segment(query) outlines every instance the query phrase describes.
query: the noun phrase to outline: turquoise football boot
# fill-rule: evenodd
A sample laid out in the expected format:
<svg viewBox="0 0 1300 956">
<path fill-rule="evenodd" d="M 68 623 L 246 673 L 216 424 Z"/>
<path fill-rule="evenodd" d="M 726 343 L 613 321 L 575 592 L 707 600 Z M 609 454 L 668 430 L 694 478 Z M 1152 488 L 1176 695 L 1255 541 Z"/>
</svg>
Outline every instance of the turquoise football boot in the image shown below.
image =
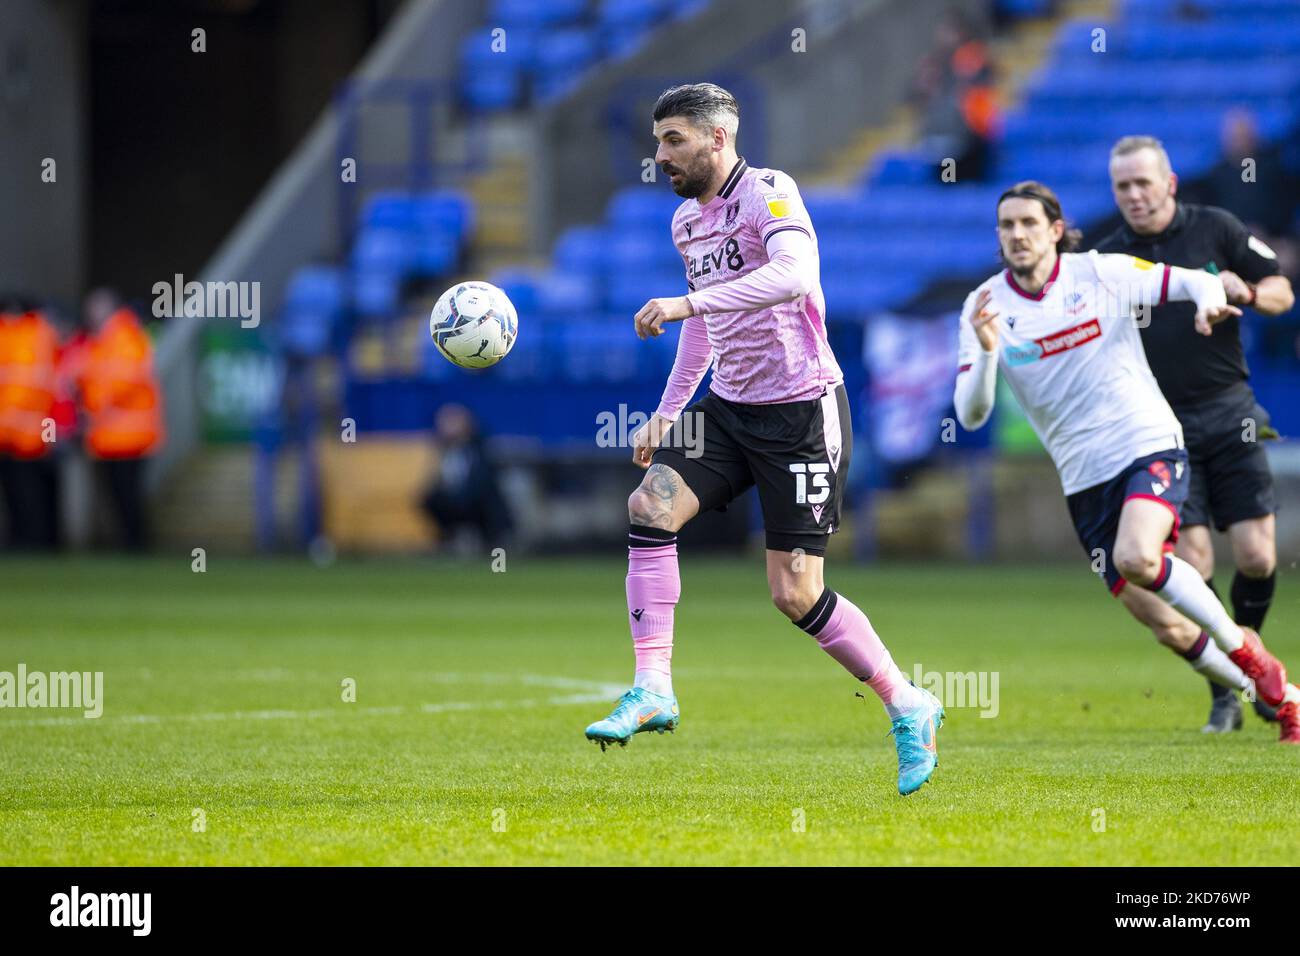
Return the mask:
<svg viewBox="0 0 1300 956">
<path fill-rule="evenodd" d="M 928 691 L 920 689 L 927 702 L 913 710 L 893 719 L 890 734 L 894 736 L 897 749 L 899 771 L 898 790 L 901 795 L 908 795 L 920 789 L 929 779 L 937 765 L 936 731 L 942 726 L 945 715 L 941 702 Z"/>
<path fill-rule="evenodd" d="M 607 717 L 588 726 L 585 732 L 587 739 L 600 744 L 601 750 L 614 743 L 625 746 L 634 733 L 655 731 L 661 734 L 666 731 L 671 732 L 677 728 L 680 717 L 678 704 L 675 697 L 660 696 L 642 688 L 635 687 L 622 694 L 613 712 Z"/>
</svg>

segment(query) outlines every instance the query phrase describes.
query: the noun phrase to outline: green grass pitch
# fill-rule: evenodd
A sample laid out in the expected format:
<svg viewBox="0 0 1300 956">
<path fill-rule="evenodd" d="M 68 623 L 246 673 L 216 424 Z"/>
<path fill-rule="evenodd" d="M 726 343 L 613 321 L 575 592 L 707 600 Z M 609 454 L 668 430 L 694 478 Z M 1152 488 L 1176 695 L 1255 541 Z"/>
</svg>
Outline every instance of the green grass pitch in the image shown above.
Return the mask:
<svg viewBox="0 0 1300 956">
<path fill-rule="evenodd" d="M 506 573 L 493 573 L 488 562 L 340 562 L 332 566 L 210 558 L 206 573 L 193 573 L 187 555 L 175 560 L 0 561 L 0 671 L 104 671 L 105 711 L 97 721 L 67 710 L 0 709 L 0 864 L 338 864 L 847 864 L 880 865 L 1291 864 L 1300 841 L 1300 749 L 1278 746 L 1275 730 L 1248 713 L 1245 730 L 1222 739 L 1198 733 L 1210 699 L 1203 681 L 1132 622 L 1084 567 L 832 566 L 827 580 L 866 610 L 905 671 L 998 673 L 998 715 L 950 705 L 935 776 L 916 796 L 899 798 L 889 726 L 879 704 L 770 605 L 760 558 L 721 562 L 684 557 L 674 665 L 683 722 L 676 735 L 642 735 L 604 754 L 582 736 L 585 725 L 605 714 L 632 670 L 621 562 L 510 558 Z M 1300 663 L 1300 585 L 1283 578 L 1265 636 L 1284 659 Z M 345 679 L 355 680 L 356 702 L 343 701 Z"/>
</svg>

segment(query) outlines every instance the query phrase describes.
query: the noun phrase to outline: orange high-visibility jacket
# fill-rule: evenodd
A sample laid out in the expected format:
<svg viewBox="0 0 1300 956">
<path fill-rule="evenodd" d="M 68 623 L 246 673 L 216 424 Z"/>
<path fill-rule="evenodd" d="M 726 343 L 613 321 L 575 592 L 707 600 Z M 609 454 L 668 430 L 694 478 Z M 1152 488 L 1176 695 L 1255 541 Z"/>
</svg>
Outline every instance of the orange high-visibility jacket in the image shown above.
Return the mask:
<svg viewBox="0 0 1300 956">
<path fill-rule="evenodd" d="M 112 315 L 90 341 L 81 378 L 81 388 L 87 419 L 86 446 L 95 458 L 108 459 L 141 457 L 157 450 L 164 438 L 160 390 L 152 368 L 152 343 L 132 311 L 122 307 Z"/>
<path fill-rule="evenodd" d="M 58 342 L 54 329 L 40 313 L 33 311 L 20 315 L 0 316 L 0 451 L 20 459 L 37 459 L 47 455 L 53 446 L 46 438 L 58 438 L 51 428 L 55 401 L 55 371 Z"/>
</svg>

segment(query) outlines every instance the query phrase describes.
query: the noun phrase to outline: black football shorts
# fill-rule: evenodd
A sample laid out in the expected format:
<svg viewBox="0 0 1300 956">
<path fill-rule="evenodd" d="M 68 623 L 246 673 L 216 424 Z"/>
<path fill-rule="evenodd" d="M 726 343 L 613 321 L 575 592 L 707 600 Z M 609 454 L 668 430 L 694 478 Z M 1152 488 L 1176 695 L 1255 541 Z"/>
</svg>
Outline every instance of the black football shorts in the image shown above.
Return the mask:
<svg viewBox="0 0 1300 956">
<path fill-rule="evenodd" d="M 1243 382 L 1197 405 L 1174 409 L 1184 429 L 1184 442 L 1190 458 L 1191 484 L 1187 500 L 1182 509 L 1184 525 L 1214 525 L 1220 532 L 1239 522 L 1272 514 L 1277 510 L 1272 474 L 1260 434 L 1269 424 L 1268 413 L 1258 404 L 1248 384 Z"/>
<path fill-rule="evenodd" d="M 651 459 L 676 471 L 700 501 L 700 512 L 723 508 L 753 485 L 757 485 L 764 521 L 767 549 L 824 555 L 828 536 L 839 528 L 844 485 L 849 465 L 852 435 L 846 390 L 841 385 L 828 389 L 820 398 L 790 403 L 744 404 L 724 400 L 711 392 L 684 411 L 666 435 Z"/>
</svg>

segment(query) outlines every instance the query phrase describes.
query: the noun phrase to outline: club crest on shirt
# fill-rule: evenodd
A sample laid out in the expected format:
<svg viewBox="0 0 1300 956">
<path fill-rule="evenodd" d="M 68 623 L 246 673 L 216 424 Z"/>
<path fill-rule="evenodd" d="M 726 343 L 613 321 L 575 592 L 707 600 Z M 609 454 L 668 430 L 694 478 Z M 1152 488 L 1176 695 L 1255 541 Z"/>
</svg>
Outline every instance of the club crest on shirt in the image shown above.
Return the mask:
<svg viewBox="0 0 1300 956">
<path fill-rule="evenodd" d="M 729 204 L 726 209 L 726 213 L 724 227 L 730 227 L 734 224 L 739 212 L 740 205 L 740 201 L 738 200 Z"/>
</svg>

